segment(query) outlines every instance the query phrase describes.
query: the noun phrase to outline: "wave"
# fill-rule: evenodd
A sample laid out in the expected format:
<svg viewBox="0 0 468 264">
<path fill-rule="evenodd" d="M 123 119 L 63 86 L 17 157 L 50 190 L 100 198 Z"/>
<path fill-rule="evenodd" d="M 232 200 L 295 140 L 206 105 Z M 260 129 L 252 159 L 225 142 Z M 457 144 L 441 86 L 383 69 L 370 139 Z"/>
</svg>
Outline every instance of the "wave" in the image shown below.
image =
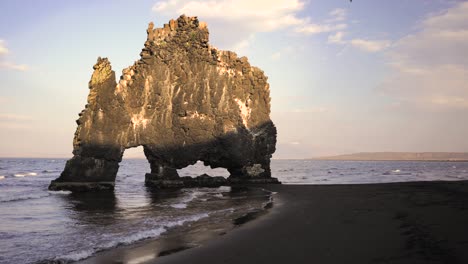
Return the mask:
<svg viewBox="0 0 468 264">
<path fill-rule="evenodd" d="M 169 206 L 177 209 L 183 209 L 187 208 L 187 205 L 189 204 L 185 203 L 175 203 L 177 204 L 172 204 Z"/>
<path fill-rule="evenodd" d="M 216 189 L 212 190 L 198 191 L 194 191 L 190 192 L 190 194 L 183 199 L 178 201 L 179 202 L 169 205 L 169 206 L 176 209 L 183 209 L 187 208 L 188 204 L 194 200 L 199 198 L 201 196 L 207 195 L 211 195 L 218 198 L 223 198 L 223 192 L 230 192 L 232 187 L 228 186 L 221 186 Z M 208 199 L 199 199 L 205 201 Z"/>
<path fill-rule="evenodd" d="M 66 191 L 60 190 L 62 191 L 48 191 L 48 193 L 53 194 L 63 195 L 67 195 L 73 193 L 70 191 Z"/>
<path fill-rule="evenodd" d="M 195 192 L 188 193 L 190 194 L 184 198 L 183 199 L 178 201 L 177 203 L 169 205 L 170 207 L 178 209 L 183 209 L 187 208 L 188 204 L 200 196 L 204 195 L 205 193 L 197 191 L 193 191 Z"/>
<path fill-rule="evenodd" d="M 29 172 L 27 173 L 18 173 L 14 174 L 15 177 L 19 177 L 32 176 L 37 176 L 37 173 L 33 172 Z"/>
<path fill-rule="evenodd" d="M 132 235 L 123 237 L 118 237 L 113 241 L 107 243 L 102 246 L 91 249 L 86 249 L 77 251 L 73 251 L 61 256 L 56 257 L 53 261 L 61 263 L 60 261 L 68 262 L 71 261 L 79 261 L 90 257 L 96 253 L 109 249 L 124 245 L 128 245 L 142 240 L 158 238 L 162 234 L 168 231 L 168 229 L 173 227 L 180 226 L 186 223 L 198 221 L 209 216 L 209 213 L 201 213 L 174 221 L 168 222 L 163 225 L 153 229 L 138 232 Z"/>
<path fill-rule="evenodd" d="M 17 197 L 12 197 L 0 198 L 0 202 L 9 202 L 26 200 L 33 199 L 38 199 L 46 197 L 50 195 L 49 193 L 43 193 L 39 194 L 28 194 L 23 196 Z"/>
</svg>

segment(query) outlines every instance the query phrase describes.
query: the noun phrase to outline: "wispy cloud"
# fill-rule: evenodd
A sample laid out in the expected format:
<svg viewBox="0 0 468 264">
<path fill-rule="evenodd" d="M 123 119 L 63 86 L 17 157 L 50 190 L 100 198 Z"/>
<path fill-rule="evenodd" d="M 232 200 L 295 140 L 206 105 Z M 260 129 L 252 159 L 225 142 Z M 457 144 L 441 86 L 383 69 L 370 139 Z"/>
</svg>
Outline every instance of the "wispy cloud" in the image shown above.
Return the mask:
<svg viewBox="0 0 468 264">
<path fill-rule="evenodd" d="M 271 57 L 273 60 L 277 60 L 281 58 L 283 55 L 292 53 L 295 50 L 301 50 L 301 48 L 299 47 L 287 46 L 278 51 L 273 53 L 271 56 Z"/>
<path fill-rule="evenodd" d="M 448 110 L 468 110 L 468 61 L 465 56 L 468 52 L 468 1 L 457 4 L 441 13 L 429 16 L 418 25 L 419 31 L 401 39 L 387 52 L 389 65 L 391 72 L 379 89 L 386 95 L 399 102 L 400 106 Z"/>
<path fill-rule="evenodd" d="M 282 53 L 279 51 L 274 53 L 271 55 L 271 57 L 274 61 L 275 60 L 279 59 L 281 57 Z"/>
<path fill-rule="evenodd" d="M 359 38 L 352 38 L 345 41 L 344 36 L 348 34 L 344 30 L 349 26 L 341 22 L 347 19 L 347 11 L 344 9 L 338 9 L 340 8 L 332 10 L 329 14 L 330 18 L 325 22 L 332 24 L 325 24 L 321 27 L 311 28 L 311 31 L 314 31 L 318 33 L 323 32 L 329 32 L 333 33 L 328 36 L 327 41 L 330 44 L 345 45 L 349 45 L 362 51 L 372 53 L 381 51 L 386 49 L 391 46 L 391 42 L 387 40 L 374 40 Z"/>
<path fill-rule="evenodd" d="M 0 68 L 9 69 L 11 70 L 24 71 L 28 70 L 29 67 L 27 65 L 23 64 L 16 64 L 11 62 L 5 61 L 1 62 L 0 60 Z"/>
<path fill-rule="evenodd" d="M 342 24 L 344 23 L 338 24 L 315 24 L 309 23 L 311 24 L 306 24 L 297 28 L 296 29 L 295 31 L 299 33 L 310 34 L 316 34 L 323 33 L 332 32 L 345 29 L 347 28 L 347 24 Z"/>
<path fill-rule="evenodd" d="M 345 45 L 349 45 L 362 51 L 372 53 L 383 51 L 391 47 L 392 42 L 388 40 L 371 40 L 359 38 L 355 38 L 350 40 L 345 40 L 344 37 L 347 32 L 339 31 L 335 33 L 328 36 L 327 42 L 331 44 Z"/>
<path fill-rule="evenodd" d="M 328 39 L 328 43 L 340 44 L 344 44 L 346 43 L 343 39 L 345 33 L 341 31 L 339 31 L 332 35 L 329 35 Z"/>
<path fill-rule="evenodd" d="M 0 39 L 0 55 L 4 55 L 9 53 L 9 51 L 7 47 L 6 48 L 6 44 L 5 41 Z"/>
<path fill-rule="evenodd" d="M 9 49 L 7 48 L 5 40 L 0 39 L 0 69 L 5 69 L 21 71 L 26 71 L 28 68 L 28 66 L 24 64 L 17 64 L 7 60 L 6 55 L 10 53 Z"/>
<path fill-rule="evenodd" d="M 329 14 L 331 18 L 327 20 L 329 21 L 327 22 L 332 22 L 343 21 L 346 19 L 347 15 L 347 10 L 342 8 L 338 8 L 333 10 L 329 13 Z"/>
<path fill-rule="evenodd" d="M 376 52 L 381 51 L 390 47 L 391 46 L 391 42 L 387 40 L 374 40 L 356 39 L 352 39 L 350 42 L 351 45 L 363 51 L 370 52 Z"/>
<path fill-rule="evenodd" d="M 329 14 L 329 18 L 322 22 L 316 23 L 310 23 L 309 18 L 302 24 L 296 27 L 295 30 L 296 32 L 306 34 L 318 34 L 323 33 L 334 32 L 346 29 L 348 26 L 344 21 L 347 16 L 347 11 L 344 9 L 338 8 L 333 10 Z"/>
</svg>

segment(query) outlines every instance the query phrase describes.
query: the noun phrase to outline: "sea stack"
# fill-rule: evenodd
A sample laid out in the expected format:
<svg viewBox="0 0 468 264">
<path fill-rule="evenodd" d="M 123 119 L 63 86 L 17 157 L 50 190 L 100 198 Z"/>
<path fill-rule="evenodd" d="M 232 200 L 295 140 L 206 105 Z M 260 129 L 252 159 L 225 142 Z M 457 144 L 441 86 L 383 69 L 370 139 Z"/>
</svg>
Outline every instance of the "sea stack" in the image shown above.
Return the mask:
<svg viewBox="0 0 468 264">
<path fill-rule="evenodd" d="M 250 65 L 246 57 L 239 58 L 234 52 L 219 50 L 209 44 L 209 32 L 206 24 L 198 21 L 197 17 L 189 17 L 182 15 L 176 20 L 171 20 L 161 28 L 155 28 L 150 22 L 147 32 L 148 36 L 138 61 L 124 70 L 118 84 L 108 58 L 98 58 L 89 85 L 88 103 L 79 115 L 78 124 L 73 143 L 73 158 L 67 161 L 65 168 L 60 177 L 50 184 L 49 189 L 78 191 L 101 190 L 112 190 L 118 169 L 125 149 L 142 146 L 151 168 L 145 179 L 147 185 L 163 188 L 178 187 L 215 186 L 242 183 L 278 183 L 277 179 L 271 177 L 270 162 L 276 143 L 276 129 L 270 118 L 270 100 L 269 85 L 263 71 Z M 226 168 L 230 173 L 230 178 L 202 176 L 198 178 L 179 177 L 177 170 L 196 163 L 201 160 L 206 166 Z"/>
</svg>

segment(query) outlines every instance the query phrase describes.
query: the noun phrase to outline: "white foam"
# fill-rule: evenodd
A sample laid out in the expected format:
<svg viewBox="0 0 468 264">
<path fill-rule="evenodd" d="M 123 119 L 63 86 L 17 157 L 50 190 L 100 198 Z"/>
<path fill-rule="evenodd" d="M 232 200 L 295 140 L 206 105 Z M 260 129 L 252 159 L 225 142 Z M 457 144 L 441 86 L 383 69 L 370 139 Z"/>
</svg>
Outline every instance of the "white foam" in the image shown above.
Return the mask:
<svg viewBox="0 0 468 264">
<path fill-rule="evenodd" d="M 200 196 L 204 195 L 204 193 L 202 192 L 197 191 L 193 191 L 183 199 L 174 204 L 168 205 L 171 207 L 178 209 L 183 209 L 187 208 L 188 204 L 192 201 Z"/>
<path fill-rule="evenodd" d="M 76 252 L 73 252 L 63 256 L 56 258 L 56 260 L 61 260 L 74 261 L 78 261 L 87 258 L 91 256 L 95 253 L 95 251 L 90 249 L 91 250 L 84 250 Z"/>
<path fill-rule="evenodd" d="M 180 226 L 188 222 L 193 222 L 198 221 L 204 218 L 206 218 L 210 215 L 207 213 L 202 213 L 200 214 L 194 215 L 175 221 L 167 223 L 165 226 L 169 228 L 177 226 Z"/>
<path fill-rule="evenodd" d="M 89 249 L 71 252 L 65 255 L 56 257 L 55 260 L 76 261 L 82 260 L 88 258 L 93 255 L 97 252 L 108 249 L 116 247 L 122 245 L 127 245 L 141 240 L 153 238 L 153 239 L 158 237 L 162 234 L 167 231 L 168 228 L 179 226 L 189 222 L 194 222 L 200 220 L 209 216 L 209 213 L 203 213 L 194 215 L 174 221 L 169 222 L 164 224 L 164 226 L 161 226 L 154 229 L 142 231 L 136 233 L 132 235 L 118 238 L 115 240 L 105 244 L 100 247 L 96 247 L 93 249 Z M 140 263 L 144 261 L 139 262 L 131 262 L 134 263 Z"/>
<path fill-rule="evenodd" d="M 13 197 L 0 198 L 0 202 L 8 202 L 25 200 L 34 199 L 38 199 L 46 197 L 50 195 L 49 193 L 42 193 L 40 194 L 30 194 L 22 196 L 16 197 L 13 196 Z"/>
<path fill-rule="evenodd" d="M 229 186 L 222 186 L 217 189 L 221 192 L 229 192 L 231 191 L 231 187 Z"/>
<path fill-rule="evenodd" d="M 48 191 L 48 193 L 53 194 L 63 195 L 67 195 L 73 193 L 70 191 L 65 191 L 61 190 L 59 191 Z"/>
<path fill-rule="evenodd" d="M 179 203 L 175 204 L 171 204 L 170 206 L 177 209 L 183 209 L 187 208 L 187 204 L 185 203 Z"/>
<path fill-rule="evenodd" d="M 219 198 L 223 198 L 223 197 L 222 193 L 217 193 L 212 196 Z"/>
<path fill-rule="evenodd" d="M 158 227 L 158 228 L 150 230 L 144 231 L 139 232 L 130 236 L 128 236 L 122 239 L 117 245 L 124 244 L 122 245 L 126 245 L 140 240 L 151 238 L 154 238 L 159 237 L 162 233 L 166 232 L 166 229 L 162 227 Z"/>
<path fill-rule="evenodd" d="M 27 173 L 17 173 L 13 175 L 16 177 L 20 177 L 31 176 L 35 176 L 38 174 L 34 172 L 29 172 Z"/>
<path fill-rule="evenodd" d="M 3 179 L 5 179 L 5 176 L 0 176 L 0 180 Z"/>
</svg>

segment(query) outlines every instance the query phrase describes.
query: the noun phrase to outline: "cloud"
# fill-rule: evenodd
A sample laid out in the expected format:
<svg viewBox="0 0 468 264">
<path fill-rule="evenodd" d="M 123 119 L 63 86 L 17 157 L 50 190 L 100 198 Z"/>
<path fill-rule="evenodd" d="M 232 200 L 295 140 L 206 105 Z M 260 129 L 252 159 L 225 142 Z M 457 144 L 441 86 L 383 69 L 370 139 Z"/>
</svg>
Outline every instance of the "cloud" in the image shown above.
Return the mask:
<svg viewBox="0 0 468 264">
<path fill-rule="evenodd" d="M 342 45 L 348 44 L 355 48 L 365 52 L 373 53 L 385 50 L 391 47 L 391 42 L 387 40 L 368 40 L 359 38 L 355 38 L 350 40 L 344 40 L 343 38 L 346 33 L 341 31 L 339 31 L 334 34 L 328 36 L 327 42 L 331 44 L 335 44 Z"/>
<path fill-rule="evenodd" d="M 28 66 L 23 64 L 18 64 L 8 61 L 4 56 L 10 53 L 8 48 L 6 47 L 6 43 L 5 41 L 0 39 L 0 69 L 7 69 L 21 71 L 26 71 L 28 68 Z"/>
<path fill-rule="evenodd" d="M 342 31 L 338 31 L 333 34 L 329 35 L 327 41 L 328 43 L 333 44 L 343 45 L 348 44 L 355 48 L 365 52 L 369 52 L 372 53 L 382 51 L 390 47 L 391 46 L 391 42 L 387 40 L 368 40 L 359 38 L 355 38 L 350 40 L 345 40 L 344 37 L 347 33 Z"/>
<path fill-rule="evenodd" d="M 9 53 L 9 51 L 7 47 L 6 48 L 6 44 L 5 41 L 0 39 L 0 55 L 4 55 Z"/>
<path fill-rule="evenodd" d="M 347 28 L 347 24 L 306 24 L 297 28 L 296 29 L 295 31 L 299 33 L 310 34 L 314 34 L 332 32 L 345 29 Z"/>
<path fill-rule="evenodd" d="M 279 59 L 281 56 L 282 55 L 281 52 L 278 51 L 278 52 L 273 53 L 271 56 L 272 59 L 275 60 Z"/>
<path fill-rule="evenodd" d="M 339 31 L 332 35 L 329 35 L 328 39 L 328 43 L 340 44 L 344 44 L 347 43 L 343 40 L 343 36 L 346 34 L 344 32 L 340 31 Z"/>
<path fill-rule="evenodd" d="M 333 10 L 328 14 L 332 17 L 327 21 L 332 22 L 343 21 L 346 19 L 347 15 L 347 11 L 346 9 L 338 8 Z"/>
<path fill-rule="evenodd" d="M 299 47 L 287 46 L 278 51 L 273 53 L 271 56 L 271 59 L 276 60 L 280 59 L 283 55 L 292 53 L 293 52 L 296 50 L 300 50 L 303 48 Z"/>
<path fill-rule="evenodd" d="M 397 41 L 387 53 L 390 73 L 379 88 L 385 95 L 389 96 L 400 106 L 421 108 L 435 110 L 468 110 L 468 60 L 466 54 L 468 54 L 468 2 L 462 2 L 455 5 L 441 13 L 429 16 L 418 25 L 419 31 Z"/>
<path fill-rule="evenodd" d="M 304 2 L 297 0 L 261 0 L 257 1 L 239 0 L 229 0 L 207 1 L 196 0 L 190 1 L 168 0 L 164 0 L 156 3 L 153 7 L 153 11 L 173 17 L 183 14 L 191 16 L 197 15 L 203 20 L 207 20 L 211 32 L 215 32 L 214 36 L 218 37 L 215 41 L 223 48 L 239 47 L 239 42 L 244 42 L 244 48 L 246 43 L 245 40 L 250 38 L 254 33 L 261 32 L 269 32 L 282 29 L 293 26 L 301 25 L 305 23 L 306 19 L 297 16 L 297 12 L 301 11 L 304 6 Z"/>
<path fill-rule="evenodd" d="M 376 41 L 375 39 L 374 41 L 361 39 L 352 39 L 350 42 L 351 45 L 363 51 L 370 52 L 378 52 L 390 47 L 391 44 L 390 41 L 384 40 Z"/>
<path fill-rule="evenodd" d="M 24 71 L 28 70 L 29 67 L 27 65 L 23 64 L 16 64 L 11 62 L 5 61 L 0 61 L 0 68 L 14 70 L 20 71 Z"/>
<path fill-rule="evenodd" d="M 235 51 L 240 52 L 242 52 L 250 46 L 250 45 L 254 40 L 255 39 L 254 34 L 252 34 L 246 39 L 242 40 L 238 42 L 232 47 Z"/>
<path fill-rule="evenodd" d="M 184 14 L 191 16 L 196 15 L 207 22 L 214 37 L 213 42 L 221 48 L 230 48 L 237 51 L 248 46 L 252 41 L 250 40 L 255 33 L 262 32 L 271 32 L 288 28 L 297 33 L 310 35 L 329 32 L 333 32 L 345 29 L 348 25 L 342 22 L 346 19 L 347 12 L 343 9 L 338 9 L 332 10 L 329 14 L 329 18 L 323 22 L 317 23 L 312 23 L 310 17 L 299 16 L 299 12 L 304 10 L 305 1 L 297 0 L 260 0 L 256 1 L 246 0 L 218 0 L 210 1 L 194 0 L 190 1 L 172 0 L 163 0 L 158 2 L 152 7 L 152 11 L 174 17 Z"/>
</svg>

